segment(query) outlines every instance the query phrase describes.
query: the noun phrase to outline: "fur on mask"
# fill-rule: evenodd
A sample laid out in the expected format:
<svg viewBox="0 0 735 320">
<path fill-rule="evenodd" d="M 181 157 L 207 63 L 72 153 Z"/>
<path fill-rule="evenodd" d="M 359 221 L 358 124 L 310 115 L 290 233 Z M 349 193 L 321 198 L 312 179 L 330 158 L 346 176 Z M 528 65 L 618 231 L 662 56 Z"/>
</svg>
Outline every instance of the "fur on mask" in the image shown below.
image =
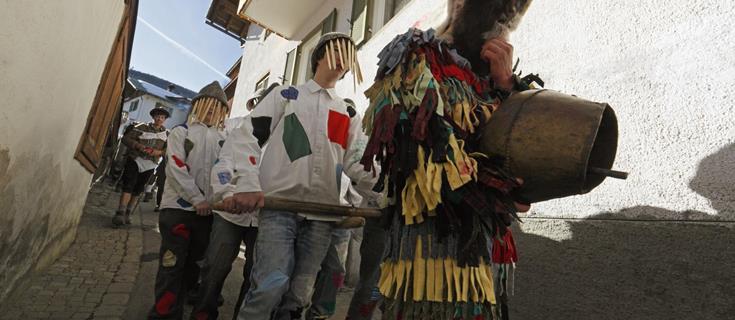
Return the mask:
<svg viewBox="0 0 735 320">
<path fill-rule="evenodd" d="M 448 0 L 447 20 L 438 28 L 439 35 L 453 44 L 460 54 L 469 60 L 475 72 L 480 75 L 486 75 L 489 71 L 489 65 L 479 56 L 485 40 L 496 37 L 505 36 L 516 29 L 532 0 Z"/>
</svg>

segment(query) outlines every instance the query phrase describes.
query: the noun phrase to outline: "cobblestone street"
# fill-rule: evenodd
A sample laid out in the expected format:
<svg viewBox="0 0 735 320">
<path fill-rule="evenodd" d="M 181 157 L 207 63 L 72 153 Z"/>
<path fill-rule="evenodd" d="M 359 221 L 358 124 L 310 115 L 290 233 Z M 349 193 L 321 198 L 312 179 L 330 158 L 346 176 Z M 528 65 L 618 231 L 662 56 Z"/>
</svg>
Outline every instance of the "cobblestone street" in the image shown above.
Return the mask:
<svg viewBox="0 0 735 320">
<path fill-rule="evenodd" d="M 120 195 L 105 183 L 96 184 L 90 191 L 78 229 L 76 239 L 68 250 L 48 268 L 34 274 L 19 285 L 15 291 L 2 303 L 0 319 L 145 319 L 148 310 L 153 302 L 153 288 L 158 262 L 158 250 L 160 243 L 160 236 L 157 231 L 158 214 L 152 211 L 154 202 L 142 203 L 137 213 L 132 216 L 133 224 L 126 228 L 112 228 L 110 220 Z M 240 257 L 235 263 L 222 292 L 225 302 L 220 309 L 220 319 L 231 319 L 242 279 L 241 271 L 244 262 Z M 351 290 L 343 290 L 339 295 L 337 313 L 333 319 L 344 318 L 351 294 Z M 187 305 L 186 313 L 192 308 Z"/>
<path fill-rule="evenodd" d="M 134 224 L 128 228 L 114 229 L 110 227 L 111 208 L 115 208 L 118 197 L 107 184 L 91 188 L 77 232 L 76 239 L 67 252 L 48 268 L 28 279 L 24 285 L 18 286 L 15 292 L 3 303 L 1 319 L 119 319 L 125 312 L 138 275 L 143 244 L 142 230 L 140 226 L 140 215 L 133 216 Z"/>
</svg>

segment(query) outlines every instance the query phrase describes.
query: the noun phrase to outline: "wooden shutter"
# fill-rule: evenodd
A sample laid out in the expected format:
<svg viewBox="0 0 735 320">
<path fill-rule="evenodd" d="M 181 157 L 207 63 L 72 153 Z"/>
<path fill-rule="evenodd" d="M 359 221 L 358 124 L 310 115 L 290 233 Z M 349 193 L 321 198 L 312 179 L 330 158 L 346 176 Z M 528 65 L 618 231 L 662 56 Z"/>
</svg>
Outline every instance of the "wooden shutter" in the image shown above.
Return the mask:
<svg viewBox="0 0 735 320">
<path fill-rule="evenodd" d="M 337 11 L 335 8 L 324 20 L 322 23 L 322 35 L 331 32 L 335 31 L 336 27 L 336 23 Z"/>
<path fill-rule="evenodd" d="M 120 111 L 123 90 L 126 82 L 128 61 L 133 38 L 134 24 L 137 13 L 137 0 L 127 0 L 123 16 L 116 37 L 106 63 L 86 125 L 76 152 L 75 157 L 88 171 L 94 173 L 100 164 L 107 139 L 110 133 L 110 129 L 114 119 Z"/>
<path fill-rule="evenodd" d="M 283 85 L 291 85 L 294 81 L 295 68 L 296 58 L 296 53 L 297 49 L 293 49 L 287 53 L 286 64 L 283 77 Z"/>
<path fill-rule="evenodd" d="M 351 36 L 356 45 L 359 45 L 365 41 L 369 38 L 368 27 L 369 29 L 369 0 L 353 0 L 351 20 L 352 27 L 351 32 Z"/>
</svg>

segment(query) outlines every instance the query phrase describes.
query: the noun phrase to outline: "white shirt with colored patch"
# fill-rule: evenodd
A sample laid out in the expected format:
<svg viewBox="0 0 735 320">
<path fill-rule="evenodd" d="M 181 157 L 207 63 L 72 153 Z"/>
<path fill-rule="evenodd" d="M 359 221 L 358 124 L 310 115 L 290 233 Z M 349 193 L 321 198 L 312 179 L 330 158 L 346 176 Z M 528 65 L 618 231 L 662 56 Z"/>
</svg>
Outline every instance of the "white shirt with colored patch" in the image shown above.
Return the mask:
<svg viewBox="0 0 735 320">
<path fill-rule="evenodd" d="M 360 162 L 367 140 L 361 129 L 361 117 L 355 114 L 351 117 L 346 105 L 333 89 L 323 89 L 315 81 L 311 80 L 305 84 L 294 87 L 282 86 L 274 89 L 244 120 L 241 126 L 230 133 L 221 152 L 219 161 L 212 170 L 212 186 L 217 200 L 242 192 L 264 192 L 267 197 L 276 197 L 294 200 L 340 205 L 342 174 L 346 174 L 354 183 L 353 188 L 361 194 L 370 197 L 377 196 L 371 190 L 378 177 L 372 172 L 366 172 Z M 301 214 L 310 220 L 339 221 L 341 217 Z M 215 177 L 230 174 L 233 180 L 221 184 Z M 268 148 L 261 148 L 266 142 Z"/>
<path fill-rule="evenodd" d="M 138 130 L 142 133 L 138 137 L 138 139 L 143 140 L 158 140 L 167 141 L 168 134 L 169 134 L 168 130 L 157 132 L 149 132 L 141 131 L 135 128 L 132 130 Z M 155 169 L 159 163 L 152 160 L 140 157 L 136 157 L 134 161 L 135 161 L 138 167 L 138 172 L 143 172 Z"/>
<path fill-rule="evenodd" d="M 189 125 L 181 125 L 171 130 L 166 151 L 167 160 L 166 173 L 166 180 L 160 208 L 182 209 L 188 211 L 195 211 L 193 205 L 206 200 L 212 204 L 214 196 L 210 181 L 211 170 L 217 159 L 226 136 L 225 131 L 214 127 L 209 127 L 197 122 Z"/>
</svg>

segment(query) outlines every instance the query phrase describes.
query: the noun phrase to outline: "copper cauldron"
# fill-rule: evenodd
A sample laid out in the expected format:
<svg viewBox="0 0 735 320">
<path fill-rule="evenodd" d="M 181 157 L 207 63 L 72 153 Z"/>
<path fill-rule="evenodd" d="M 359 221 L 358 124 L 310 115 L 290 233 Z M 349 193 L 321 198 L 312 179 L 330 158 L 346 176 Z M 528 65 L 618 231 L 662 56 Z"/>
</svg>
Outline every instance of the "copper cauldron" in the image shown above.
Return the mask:
<svg viewBox="0 0 735 320">
<path fill-rule="evenodd" d="M 550 90 L 543 89 L 519 92 L 507 99 L 493 115 L 483 132 L 481 143 L 481 151 L 487 154 L 505 156 L 505 167 L 514 175 L 525 180 L 519 194 L 531 203 L 574 195 L 587 193 L 600 184 L 608 176 L 625 179 L 627 173 L 611 170 L 616 155 L 618 135 L 617 119 L 613 110 L 608 104 L 592 102 L 569 95 Z"/>
</svg>

